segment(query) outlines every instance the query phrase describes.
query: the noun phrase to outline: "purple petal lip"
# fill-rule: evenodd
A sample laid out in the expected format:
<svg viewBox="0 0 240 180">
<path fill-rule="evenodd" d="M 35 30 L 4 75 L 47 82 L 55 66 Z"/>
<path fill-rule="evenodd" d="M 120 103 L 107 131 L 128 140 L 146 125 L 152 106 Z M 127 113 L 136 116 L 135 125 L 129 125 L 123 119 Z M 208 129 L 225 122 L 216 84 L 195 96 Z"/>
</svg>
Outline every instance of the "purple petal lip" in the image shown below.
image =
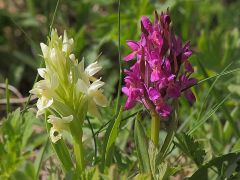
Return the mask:
<svg viewBox="0 0 240 180">
<path fill-rule="evenodd" d="M 125 84 L 121 91 L 128 97 L 125 105 L 125 109 L 132 109 L 136 104 L 138 102 L 142 103 L 146 108 L 157 113 L 162 117 L 170 117 L 173 108 L 169 102 L 173 99 L 177 100 L 179 97 L 184 96 L 192 105 L 196 100 L 196 99 L 193 93 L 189 88 L 197 83 L 197 79 L 189 77 L 195 71 L 188 59 L 192 55 L 192 51 L 190 49 L 190 43 L 188 42 L 184 44 L 181 38 L 176 36 L 170 29 L 170 25 L 171 19 L 168 13 L 161 13 L 160 17 L 155 11 L 155 19 L 153 24 L 148 17 L 144 16 L 141 17 L 141 35 L 139 41 L 128 40 L 127 44 L 132 51 L 122 59 L 126 61 L 136 59 L 135 64 L 127 70 L 126 68 L 124 71 L 125 76 L 124 81 Z"/>
</svg>

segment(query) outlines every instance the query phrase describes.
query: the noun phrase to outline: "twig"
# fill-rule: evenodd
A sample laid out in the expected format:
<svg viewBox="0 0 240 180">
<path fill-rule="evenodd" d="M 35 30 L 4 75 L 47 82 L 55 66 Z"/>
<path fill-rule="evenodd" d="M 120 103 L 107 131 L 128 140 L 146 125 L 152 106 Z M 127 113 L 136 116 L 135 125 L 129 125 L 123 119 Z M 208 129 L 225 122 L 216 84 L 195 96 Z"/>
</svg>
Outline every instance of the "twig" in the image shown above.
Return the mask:
<svg viewBox="0 0 240 180">
<path fill-rule="evenodd" d="M 10 104 L 20 104 L 24 103 L 28 101 L 28 97 L 23 97 L 25 98 L 10 98 L 9 101 Z M 3 104 L 7 104 L 7 100 L 5 99 L 0 99 L 0 105 Z M 38 98 L 35 96 L 31 96 L 30 101 L 32 101 Z"/>
<path fill-rule="evenodd" d="M 9 90 L 15 94 L 18 98 L 23 98 L 22 94 L 19 92 L 17 88 L 13 86 L 8 84 L 8 90 Z M 6 89 L 6 85 L 4 83 L 0 83 L 0 88 L 5 89 Z"/>
<path fill-rule="evenodd" d="M 8 81 L 8 80 L 7 78 L 5 82 L 6 90 L 6 94 L 5 92 L 6 96 L 6 110 L 7 116 L 8 116 L 10 109 L 9 95 Z"/>
</svg>

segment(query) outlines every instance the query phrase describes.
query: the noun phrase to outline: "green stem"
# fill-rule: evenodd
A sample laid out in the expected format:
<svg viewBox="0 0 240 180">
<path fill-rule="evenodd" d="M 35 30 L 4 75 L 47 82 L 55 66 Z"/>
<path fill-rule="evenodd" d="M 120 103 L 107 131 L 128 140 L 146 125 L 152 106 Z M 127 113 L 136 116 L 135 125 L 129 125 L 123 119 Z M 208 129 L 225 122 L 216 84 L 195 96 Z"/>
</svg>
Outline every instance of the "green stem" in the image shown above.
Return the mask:
<svg viewBox="0 0 240 180">
<path fill-rule="evenodd" d="M 82 139 L 82 135 L 81 135 L 77 137 L 73 137 L 73 141 L 74 141 L 73 143 L 74 153 L 76 160 L 76 170 L 78 175 L 83 173 L 81 172 L 84 172 L 85 168 L 83 153 L 83 146 Z"/>
<path fill-rule="evenodd" d="M 151 124 L 151 139 L 156 147 L 157 145 L 158 147 L 159 139 L 160 123 L 160 119 L 158 115 L 156 113 L 152 113 L 151 116 L 152 117 Z"/>
</svg>

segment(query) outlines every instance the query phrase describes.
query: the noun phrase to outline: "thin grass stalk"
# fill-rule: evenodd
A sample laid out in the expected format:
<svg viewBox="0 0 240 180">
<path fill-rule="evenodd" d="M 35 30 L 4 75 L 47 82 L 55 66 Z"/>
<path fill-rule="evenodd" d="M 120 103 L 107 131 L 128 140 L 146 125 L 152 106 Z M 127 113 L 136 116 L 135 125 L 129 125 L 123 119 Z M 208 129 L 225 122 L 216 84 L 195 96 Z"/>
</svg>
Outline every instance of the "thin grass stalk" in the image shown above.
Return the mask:
<svg viewBox="0 0 240 180">
<path fill-rule="evenodd" d="M 35 179 L 39 179 L 39 174 L 42 164 L 43 158 L 48 146 L 49 142 L 49 138 L 47 138 L 47 140 L 43 148 L 43 149 L 39 163 L 37 167 L 37 171 L 35 177 Z"/>
<path fill-rule="evenodd" d="M 60 0 L 58 0 L 56 4 L 55 8 L 52 19 L 50 26 L 49 33 L 49 36 L 52 31 L 52 28 L 55 18 L 57 12 L 60 2 Z"/>
<path fill-rule="evenodd" d="M 240 131 L 234 123 L 234 121 L 230 114 L 229 110 L 227 108 L 224 103 L 223 103 L 221 108 L 223 112 L 223 114 L 226 119 L 232 127 L 234 131 L 238 138 L 239 136 L 240 138 Z M 205 69 L 201 62 L 197 59 L 197 61 L 205 77 L 207 78 L 209 77 L 208 74 Z M 214 97 L 218 100 L 220 100 L 219 96 L 220 97 L 221 97 L 217 90 L 215 90 L 217 89 L 213 87 L 212 92 Z M 208 81 L 208 85 L 211 86 L 211 82 Z"/>
<path fill-rule="evenodd" d="M 120 29 L 121 31 L 120 26 L 120 19 L 121 21 L 120 14 L 121 16 L 120 7 L 121 7 L 120 0 L 118 0 L 118 54 L 119 70 L 119 81 L 118 86 L 117 99 L 115 109 L 115 115 L 118 114 L 119 109 L 120 107 L 119 105 L 120 101 L 120 97 L 122 85 L 122 69 L 121 54 L 121 38 Z"/>
<path fill-rule="evenodd" d="M 93 166 L 96 162 L 97 158 L 97 150 L 98 152 L 97 146 L 96 137 L 92 126 L 90 121 L 88 117 L 86 117 L 87 120 L 92 133 L 92 135 L 94 143 L 94 159 Z"/>
</svg>

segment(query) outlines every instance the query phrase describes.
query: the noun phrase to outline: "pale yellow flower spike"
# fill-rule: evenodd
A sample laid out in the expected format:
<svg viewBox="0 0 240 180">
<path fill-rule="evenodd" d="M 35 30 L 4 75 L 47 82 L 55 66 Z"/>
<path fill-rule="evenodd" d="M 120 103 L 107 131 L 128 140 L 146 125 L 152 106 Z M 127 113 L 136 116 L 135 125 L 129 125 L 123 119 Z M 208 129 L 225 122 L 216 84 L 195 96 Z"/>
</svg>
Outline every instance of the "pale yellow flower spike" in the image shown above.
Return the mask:
<svg viewBox="0 0 240 180">
<path fill-rule="evenodd" d="M 56 30 L 53 30 L 48 44 L 40 43 L 43 58 L 46 68 L 38 68 L 38 73 L 42 79 L 36 83 L 30 93 L 34 94 L 38 97 L 37 106 L 38 109 L 37 116 L 44 114 L 48 109 L 48 112 L 52 113 L 48 118 L 48 123 L 52 124 L 50 131 L 50 135 L 52 142 L 56 142 L 62 138 L 62 131 L 72 132 L 68 125 L 71 123 L 79 124 L 79 129 L 82 129 L 83 118 L 84 118 L 87 111 L 91 114 L 99 118 L 100 116 L 96 105 L 103 107 L 107 106 L 108 102 L 101 89 L 104 84 L 101 79 L 97 79 L 93 76 L 103 68 L 96 62 L 89 64 L 84 70 L 84 59 L 79 63 L 74 54 L 72 53 L 74 45 L 74 41 L 71 37 L 69 39 L 65 30 L 63 37 L 58 35 Z"/>
</svg>

